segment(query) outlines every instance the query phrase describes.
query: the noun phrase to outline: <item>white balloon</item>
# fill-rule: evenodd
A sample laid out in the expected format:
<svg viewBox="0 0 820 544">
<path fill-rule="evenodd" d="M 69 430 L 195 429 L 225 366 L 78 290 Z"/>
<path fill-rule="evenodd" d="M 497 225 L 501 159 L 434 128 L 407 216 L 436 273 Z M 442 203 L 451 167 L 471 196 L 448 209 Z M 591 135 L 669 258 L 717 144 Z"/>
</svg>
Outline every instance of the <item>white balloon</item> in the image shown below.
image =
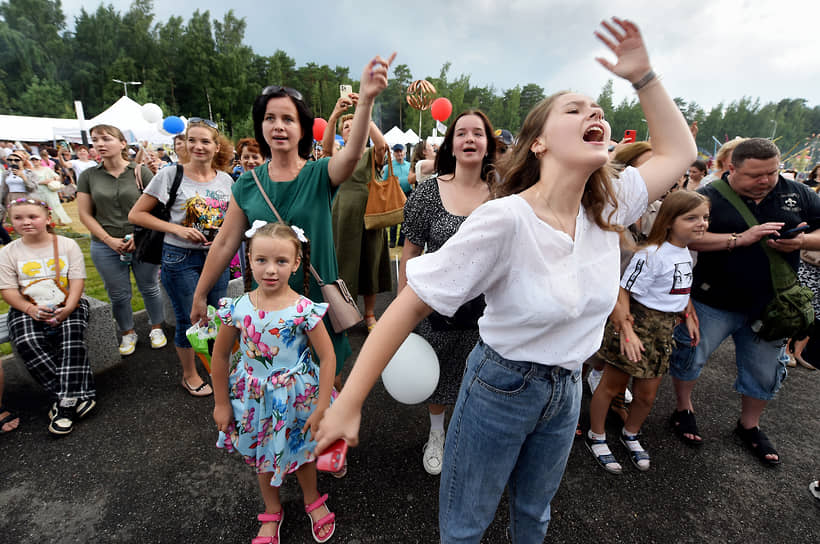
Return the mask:
<svg viewBox="0 0 820 544">
<path fill-rule="evenodd" d="M 160 119 L 160 121 L 155 123 L 155 127 L 158 132 L 163 135 L 168 136 L 172 136 L 171 134 L 164 129 L 162 119 Z"/>
<path fill-rule="evenodd" d="M 154 123 L 161 122 L 163 118 L 163 113 L 160 107 L 153 103 L 147 103 L 142 106 L 142 113 L 143 117 L 146 121 L 150 123 Z"/>
<path fill-rule="evenodd" d="M 382 380 L 387 391 L 396 400 L 405 404 L 415 404 L 423 402 L 432 394 L 438 384 L 439 376 L 439 362 L 435 352 L 428 342 L 417 334 L 411 333 L 401 345 L 382 373 Z"/>
</svg>

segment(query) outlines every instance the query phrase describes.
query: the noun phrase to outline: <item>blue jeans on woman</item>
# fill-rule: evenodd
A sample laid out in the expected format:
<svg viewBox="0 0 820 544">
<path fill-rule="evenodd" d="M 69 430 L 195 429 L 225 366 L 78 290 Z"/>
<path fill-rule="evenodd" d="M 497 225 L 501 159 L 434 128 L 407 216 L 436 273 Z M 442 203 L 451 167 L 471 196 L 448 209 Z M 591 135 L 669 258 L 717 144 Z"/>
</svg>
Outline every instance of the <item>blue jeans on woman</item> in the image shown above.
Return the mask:
<svg viewBox="0 0 820 544">
<path fill-rule="evenodd" d="M 131 306 L 132 290 L 130 275 L 132 269 L 140 294 L 141 292 L 151 325 L 161 324 L 164 319 L 164 306 L 159 283 L 159 265 L 144 262 L 134 259 L 129 263 L 122 262 L 118 253 L 102 242 L 91 240 L 90 251 L 91 258 L 102 279 L 112 305 L 112 312 L 121 332 L 129 331 L 134 329 L 133 311 Z"/>
<path fill-rule="evenodd" d="M 467 366 L 447 433 L 439 496 L 439 523 L 441 544 L 479 543 L 484 532 L 493 519 L 504 489 L 508 488 L 510 507 L 510 535 L 514 543 L 543 542 L 550 519 L 550 503 L 561 481 L 574 439 L 581 401 L 581 371 L 505 359 L 481 340 L 467 359 Z"/>
<path fill-rule="evenodd" d="M 161 275 L 162 283 L 170 298 L 175 315 L 176 323 L 174 342 L 177 347 L 186 348 L 192 347 L 186 336 L 187 329 L 191 327 L 190 316 L 194 293 L 208 253 L 207 250 L 189 249 L 167 244 L 163 245 Z M 226 269 L 220 276 L 207 297 L 207 304 L 217 307 L 220 298 L 225 297 L 231 270 Z"/>
</svg>

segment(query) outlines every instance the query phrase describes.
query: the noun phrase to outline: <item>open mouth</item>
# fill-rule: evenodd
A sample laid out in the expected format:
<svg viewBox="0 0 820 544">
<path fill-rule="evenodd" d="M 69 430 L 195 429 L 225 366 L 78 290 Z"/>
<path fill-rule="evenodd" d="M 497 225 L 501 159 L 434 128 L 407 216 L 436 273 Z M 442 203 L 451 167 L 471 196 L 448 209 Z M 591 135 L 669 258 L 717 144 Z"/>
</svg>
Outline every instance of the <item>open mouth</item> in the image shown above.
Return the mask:
<svg viewBox="0 0 820 544">
<path fill-rule="evenodd" d="M 591 142 L 600 143 L 604 141 L 604 131 L 601 127 L 597 125 L 593 125 L 586 130 L 583 136 L 583 140 L 586 142 Z"/>
</svg>

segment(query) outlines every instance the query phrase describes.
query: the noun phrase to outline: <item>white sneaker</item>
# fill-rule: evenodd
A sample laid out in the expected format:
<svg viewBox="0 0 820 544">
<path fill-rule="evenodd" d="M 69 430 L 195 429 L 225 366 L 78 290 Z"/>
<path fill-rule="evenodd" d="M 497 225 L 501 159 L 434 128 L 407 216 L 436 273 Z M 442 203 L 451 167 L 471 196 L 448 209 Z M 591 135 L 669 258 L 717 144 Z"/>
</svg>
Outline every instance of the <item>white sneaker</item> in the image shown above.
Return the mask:
<svg viewBox="0 0 820 544">
<path fill-rule="evenodd" d="M 633 400 L 633 396 L 628 388 L 626 388 L 624 392 L 624 399 L 625 404 L 630 404 Z"/>
<path fill-rule="evenodd" d="M 122 336 L 121 342 L 119 346 L 119 351 L 121 355 L 126 356 L 134 353 L 138 337 L 137 333 L 131 333 Z"/>
<path fill-rule="evenodd" d="M 602 375 L 602 371 L 597 370 L 595 369 L 591 369 L 587 377 L 587 382 L 590 388 L 591 394 L 594 394 L 595 390 L 600 382 Z"/>
<path fill-rule="evenodd" d="M 149 335 L 151 345 L 152 349 L 159 349 L 167 345 L 167 339 L 162 329 L 152 329 Z"/>
<path fill-rule="evenodd" d="M 437 475 L 441 473 L 443 461 L 445 434 L 443 431 L 430 431 L 427 442 L 424 447 L 423 458 L 423 465 L 427 473 L 431 475 Z"/>
</svg>

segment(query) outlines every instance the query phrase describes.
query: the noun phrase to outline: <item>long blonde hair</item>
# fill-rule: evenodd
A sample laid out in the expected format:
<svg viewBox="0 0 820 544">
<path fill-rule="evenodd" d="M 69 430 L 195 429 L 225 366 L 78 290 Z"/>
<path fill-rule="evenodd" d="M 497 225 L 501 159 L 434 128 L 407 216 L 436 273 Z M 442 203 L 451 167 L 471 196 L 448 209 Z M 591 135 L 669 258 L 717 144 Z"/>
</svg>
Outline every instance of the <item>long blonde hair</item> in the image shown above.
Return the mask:
<svg viewBox="0 0 820 544">
<path fill-rule="evenodd" d="M 505 196 L 522 192 L 536 183 L 540 178 L 540 161 L 531 150 L 531 146 L 541 134 L 557 98 L 570 92 L 562 91 L 550 96 L 541 101 L 528 113 L 511 153 L 505 154 L 497 166 L 502 181 L 496 191 L 496 196 Z M 594 171 L 586 183 L 581 202 L 599 228 L 609 231 L 620 232 L 624 230 L 622 226 L 610 222 L 618 207 L 616 195 L 611 179 L 617 176 L 615 170 L 608 163 Z M 611 209 L 605 219 L 604 212 L 607 208 Z"/>
</svg>

